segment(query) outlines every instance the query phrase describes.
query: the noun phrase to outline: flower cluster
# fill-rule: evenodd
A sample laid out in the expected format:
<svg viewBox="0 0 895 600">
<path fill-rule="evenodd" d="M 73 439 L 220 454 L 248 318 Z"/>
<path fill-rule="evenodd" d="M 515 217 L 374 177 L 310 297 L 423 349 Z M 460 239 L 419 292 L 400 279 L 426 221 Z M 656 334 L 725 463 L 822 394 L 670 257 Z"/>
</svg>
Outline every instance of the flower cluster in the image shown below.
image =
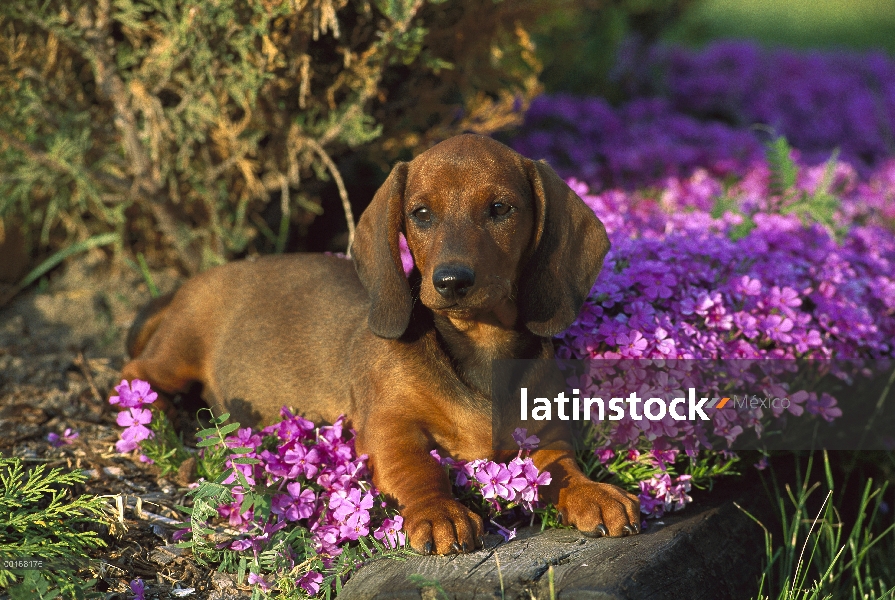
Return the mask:
<svg viewBox="0 0 895 600">
<path fill-rule="evenodd" d="M 385 548 L 396 549 L 406 545 L 402 516 L 384 512 L 386 504 L 370 482 L 364 455 L 358 456 L 341 418 L 331 425 L 319 427 L 283 408 L 281 421 L 258 432 L 250 428 L 235 429 L 221 441 L 229 451 L 224 461 L 228 474 L 221 482 L 231 488 L 233 500 L 217 507 L 217 515 L 239 534 L 220 547 L 257 557 L 272 548 L 278 532 L 288 527 L 300 526 L 308 531 L 319 563 L 325 571 L 343 551 L 346 544 L 371 535 Z M 440 457 L 433 450 L 433 457 L 454 473 L 458 493 L 485 502 L 493 517 L 518 508 L 532 511 L 538 502 L 538 487 L 550 483 L 550 474 L 539 472 L 527 454 L 538 445 L 539 439 L 520 429 L 513 434 L 520 447 L 518 455 L 508 463 L 480 460 L 465 462 Z M 152 421 L 151 410 L 142 407 L 157 398 L 146 382 L 136 380 L 120 384 L 110 402 L 129 409 L 119 415 L 118 423 L 126 427 L 117 446 L 122 453 L 132 450 L 151 438 L 145 426 Z M 325 579 L 320 571 L 306 568 L 294 584 L 311 595 L 318 594 Z M 286 552 L 281 557 L 284 572 L 309 562 Z M 261 573 L 251 572 L 248 581 L 266 591 L 273 586 Z M 263 489 L 269 498 L 267 511 L 257 509 L 251 501 Z M 506 535 L 510 532 L 494 522 L 497 528 Z M 189 529 L 178 532 L 177 538 L 182 539 Z"/>
<path fill-rule="evenodd" d="M 895 246 L 891 232 L 895 219 L 895 61 L 882 55 L 764 50 L 749 42 L 720 42 L 699 50 L 670 47 L 623 50 L 617 70 L 632 99 L 615 108 L 601 99 L 546 95 L 534 102 L 512 144 L 521 154 L 548 160 L 605 223 L 613 245 L 601 275 L 576 322 L 557 339 L 559 357 L 603 359 L 571 385 L 597 396 L 611 397 L 626 389 L 660 397 L 678 397 L 686 388 L 717 389 L 735 382 L 696 368 L 695 360 L 778 360 L 777 365 L 797 359 L 873 359 L 894 356 L 895 329 Z M 705 430 L 701 423 L 623 419 L 601 429 L 597 447 L 651 448 L 654 453 L 685 451 L 692 459 L 716 437 L 727 447 L 746 431 L 760 436 L 769 417 L 813 415 L 829 422 L 843 414 L 835 397 L 805 389 L 788 389 L 771 367 L 749 380 L 750 385 L 792 400 L 787 409 L 723 408 Z M 644 474 L 640 482 L 643 511 L 652 514 L 686 504 L 689 481 L 669 474 Z M 766 150 L 769 135 L 783 135 L 795 148 L 787 157 Z M 668 367 L 658 372 L 636 365 L 658 360 Z"/>
<path fill-rule="evenodd" d="M 483 459 L 469 461 L 455 460 L 448 457 L 441 457 L 435 449 L 431 453 L 433 458 L 441 464 L 452 477 L 455 491 L 461 498 L 473 504 L 484 502 L 484 508 L 491 517 L 512 513 L 515 509 L 520 508 L 526 513 L 532 513 L 539 504 L 539 487 L 551 483 L 550 472 L 540 472 L 528 454 L 537 447 L 541 440 L 535 435 L 529 436 L 525 428 L 517 428 L 513 434 L 513 438 L 520 447 L 516 457 L 505 463 Z M 491 522 L 502 536 L 508 540 L 515 536 L 515 530 L 508 530 L 492 519 Z"/>
<path fill-rule="evenodd" d="M 605 223 L 613 245 L 603 270 L 577 320 L 559 339 L 558 356 L 565 358 L 626 359 L 683 359 L 659 381 L 643 381 L 643 371 L 600 362 L 575 385 L 611 397 L 614 390 L 641 389 L 646 382 L 676 395 L 688 387 L 719 389 L 711 374 L 695 372 L 691 359 L 878 358 L 892 356 L 895 336 L 895 243 L 889 230 L 877 225 L 852 225 L 839 240 L 824 226 L 804 223 L 797 215 L 772 210 L 780 195 L 772 190 L 768 167 L 758 167 L 730 187 L 701 169 L 688 178 L 669 178 L 659 194 L 611 190 L 593 195 L 585 184 L 572 179 L 568 182 Z M 661 449 L 681 445 L 692 457 L 700 447 L 710 447 L 707 432 L 723 437 L 730 444 L 747 428 L 761 434 L 762 410 L 725 408 L 713 421 L 714 431 L 703 431 L 700 423 L 675 421 L 669 416 L 663 421 L 633 421 L 628 417 L 617 422 L 609 437 L 615 444 L 632 445 L 642 437 Z M 781 389 L 770 373 L 767 381 L 755 381 L 780 396 L 789 396 L 792 402 L 788 410 L 794 417 L 807 412 L 830 420 L 842 414 L 833 397 L 808 391 Z M 753 226 L 742 238 L 730 235 L 743 221 L 745 211 Z M 723 196 L 739 210 L 720 214 L 714 210 Z M 802 186 L 818 185 L 818 176 L 807 168 Z M 873 202 L 863 204 L 861 210 L 868 215 Z M 860 196 L 852 194 L 850 202 L 860 206 Z M 848 221 L 845 208 L 837 218 Z"/>
<path fill-rule="evenodd" d="M 152 414 L 150 409 L 144 407 L 144 405 L 153 403 L 158 397 L 157 393 L 153 392 L 147 382 L 139 380 L 128 381 L 122 380 L 120 384 L 114 388 L 118 395 L 109 398 L 110 404 L 117 405 L 128 410 L 118 412 L 116 423 L 125 428 L 116 444 L 116 449 L 123 453 L 136 449 L 141 441 L 152 438 L 154 434 L 147 426 L 152 420 Z"/>
<path fill-rule="evenodd" d="M 688 494 L 691 488 L 691 475 L 686 474 L 673 478 L 667 473 L 663 473 L 639 482 L 640 490 L 639 496 L 641 512 L 652 518 L 660 518 L 667 512 L 680 510 L 693 500 Z"/>
<path fill-rule="evenodd" d="M 807 166 L 822 163 L 838 148 L 841 159 L 864 175 L 885 165 L 895 152 L 895 61 L 883 55 L 839 52 L 797 52 L 789 50 L 763 50 L 755 43 L 724 41 L 699 50 L 663 46 L 623 51 L 617 69 L 621 80 L 629 83 L 631 99 L 617 108 L 600 98 L 581 98 L 560 94 L 535 99 L 511 145 L 524 156 L 548 160 L 562 176 L 580 178 L 596 190 L 654 185 L 669 176 L 686 177 L 700 167 L 714 176 L 743 175 L 762 160 L 762 143 L 771 131 L 788 139 Z"/>
<path fill-rule="evenodd" d="M 525 117 L 525 124 L 510 144 L 519 153 L 534 159 L 546 159 L 560 175 L 585 181 L 596 189 L 627 188 L 654 183 L 668 176 L 685 176 L 700 167 L 717 176 L 741 173 L 762 158 L 762 146 L 754 132 L 739 130 L 722 123 L 706 123 L 676 110 L 668 100 L 657 98 L 638 98 L 616 109 L 602 98 L 580 98 L 559 94 L 535 99 Z"/>
<path fill-rule="evenodd" d="M 406 543 L 402 518 L 398 515 L 383 520 L 377 529 L 371 525 L 379 517 L 373 513 L 385 506 L 377 490 L 369 483 L 365 455 L 356 456 L 352 439 L 345 439 L 344 421 L 340 418 L 330 426 L 319 427 L 284 408 L 281 412 L 282 420 L 258 433 L 249 428 L 240 429 L 224 441 L 234 452 L 226 461 L 226 466 L 235 470 L 223 483 L 237 483 L 236 470 L 250 486 L 274 490 L 270 503 L 270 518 L 256 515 L 252 508 L 242 509 L 247 489 L 237 484 L 232 490 L 234 502 L 218 507 L 219 516 L 245 533 L 229 545 L 231 550 L 259 552 L 277 530 L 290 524 L 298 524 L 309 529 L 318 555 L 324 558 L 324 566 L 341 553 L 345 544 L 371 534 L 387 548 L 398 548 Z M 308 571 L 295 583 L 310 594 L 317 594 L 323 579 L 320 572 Z M 245 464 L 237 459 L 255 459 L 254 464 Z M 264 578 L 254 575 L 259 586 Z"/>
<path fill-rule="evenodd" d="M 796 51 L 788 49 L 764 49 L 755 42 L 729 40 L 716 42 L 698 50 L 669 46 L 657 46 L 639 54 L 640 60 L 619 66 L 625 80 L 634 83 L 638 94 L 662 95 L 668 99 L 676 112 L 697 117 L 706 122 L 726 122 L 743 130 L 757 123 L 771 127 L 802 151 L 810 164 L 826 160 L 834 148 L 839 148 L 845 160 L 858 167 L 874 167 L 895 152 L 895 60 L 881 52 L 869 53 L 838 51 Z"/>
</svg>

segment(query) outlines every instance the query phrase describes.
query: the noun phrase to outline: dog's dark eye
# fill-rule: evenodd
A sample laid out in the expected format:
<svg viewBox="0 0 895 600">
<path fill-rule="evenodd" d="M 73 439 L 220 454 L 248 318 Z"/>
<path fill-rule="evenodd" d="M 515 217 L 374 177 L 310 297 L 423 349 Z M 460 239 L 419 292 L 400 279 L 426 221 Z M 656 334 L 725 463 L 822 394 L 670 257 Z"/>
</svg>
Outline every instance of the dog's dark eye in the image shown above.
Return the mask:
<svg viewBox="0 0 895 600">
<path fill-rule="evenodd" d="M 412 212 L 413 217 L 419 222 L 424 223 L 430 222 L 431 218 L 431 214 L 430 210 L 426 207 L 420 207 Z"/>
<path fill-rule="evenodd" d="M 491 204 L 490 211 L 492 216 L 503 216 L 510 212 L 512 208 L 510 204 L 505 202 L 499 201 Z"/>
</svg>

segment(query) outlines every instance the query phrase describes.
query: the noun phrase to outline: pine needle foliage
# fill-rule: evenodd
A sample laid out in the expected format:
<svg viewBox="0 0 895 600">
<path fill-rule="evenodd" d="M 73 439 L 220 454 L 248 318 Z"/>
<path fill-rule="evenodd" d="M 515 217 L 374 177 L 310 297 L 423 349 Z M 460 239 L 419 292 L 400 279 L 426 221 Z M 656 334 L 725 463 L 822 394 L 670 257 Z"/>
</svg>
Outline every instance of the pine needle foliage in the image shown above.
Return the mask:
<svg viewBox="0 0 895 600">
<path fill-rule="evenodd" d="M 347 152 L 365 152 L 383 164 L 461 131 L 488 133 L 516 122 L 537 90 L 538 64 L 527 32 L 531 23 L 564 0 L 70 0 L 23 0 L 0 3 L 0 182 L 0 222 L 24 229 L 31 254 L 50 252 L 93 235 L 112 232 L 119 236 L 118 251 L 125 247 L 177 262 L 188 271 L 196 271 L 239 254 L 281 250 L 290 225 L 306 225 L 315 213 L 340 208 L 320 205 L 320 181 L 340 178 L 334 161 Z"/>
<path fill-rule="evenodd" d="M 72 498 L 70 487 L 85 482 L 86 476 L 79 471 L 65 472 L 58 467 L 48 471 L 43 464 L 27 471 L 20 459 L 0 457 L 0 564 L 0 588 L 7 588 L 10 599 L 27 598 L 87 598 L 95 582 L 74 576 L 88 565 L 88 551 L 107 545 L 94 531 L 82 530 L 82 526 L 93 525 L 104 518 L 105 499 L 85 494 Z M 26 566 L 32 568 L 20 569 L 11 567 Z"/>
</svg>

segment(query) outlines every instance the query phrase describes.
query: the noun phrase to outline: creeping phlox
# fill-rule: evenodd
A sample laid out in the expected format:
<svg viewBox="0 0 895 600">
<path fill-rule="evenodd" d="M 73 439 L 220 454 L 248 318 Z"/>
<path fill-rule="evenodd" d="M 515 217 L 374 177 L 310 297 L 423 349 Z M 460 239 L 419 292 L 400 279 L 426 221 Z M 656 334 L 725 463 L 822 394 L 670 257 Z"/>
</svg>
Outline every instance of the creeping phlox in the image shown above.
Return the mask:
<svg viewBox="0 0 895 600">
<path fill-rule="evenodd" d="M 551 483 L 550 472 L 539 472 L 529 455 L 532 450 L 536 449 L 541 440 L 535 435 L 529 435 L 525 428 L 517 428 L 513 434 L 513 438 L 520 447 L 516 457 L 506 463 L 482 459 L 470 461 L 462 461 L 440 456 L 436 449 L 430 453 L 447 471 L 453 479 L 455 490 L 462 499 L 473 503 L 478 502 L 487 514 L 492 517 L 491 522 L 500 534 L 507 540 L 515 536 L 515 529 L 508 530 L 492 519 L 498 516 L 517 512 L 520 508 L 523 514 L 532 514 L 539 505 L 539 487 Z"/>
<path fill-rule="evenodd" d="M 594 195 L 578 181 L 569 182 L 605 223 L 613 245 L 605 266 L 577 321 L 561 337 L 557 354 L 563 358 L 601 359 L 588 374 L 570 384 L 590 396 L 612 397 L 630 389 L 675 397 L 687 388 L 726 390 L 757 389 L 771 397 L 787 397 L 790 402 L 766 407 L 731 403 L 714 417 L 710 426 L 666 417 L 659 421 L 624 419 L 609 425 L 611 443 L 632 448 L 641 439 L 659 447 L 681 447 L 692 457 L 702 447 L 712 448 L 709 436 L 716 435 L 730 445 L 747 429 L 761 435 L 767 418 L 812 414 L 830 422 L 842 414 L 835 397 L 785 386 L 772 372 L 758 381 L 742 381 L 699 368 L 698 360 L 767 359 L 781 364 L 798 359 L 872 359 L 892 356 L 895 331 L 892 266 L 895 262 L 895 245 L 888 230 L 874 225 L 850 225 L 840 239 L 819 224 L 804 225 L 796 214 L 774 214 L 770 177 L 767 169 L 725 190 L 721 183 L 700 173 L 669 188 L 659 201 L 640 194 L 615 191 Z M 742 238 L 730 234 L 745 217 L 732 212 L 712 213 L 712 205 L 723 193 L 752 206 L 752 227 Z M 653 380 L 645 380 L 643 369 L 621 368 L 625 361 L 670 360 L 673 366 Z"/>
<path fill-rule="evenodd" d="M 664 45 L 618 53 L 622 60 L 615 70 L 641 94 L 616 107 L 601 98 L 576 97 L 564 94 L 541 96 L 534 100 L 511 146 L 527 157 L 547 160 L 564 176 L 576 177 L 601 188 L 632 188 L 661 184 L 666 177 L 684 178 L 697 169 L 705 169 L 716 179 L 745 175 L 763 159 L 762 139 L 771 127 L 798 148 L 807 165 L 824 162 L 835 149 L 849 168 L 866 174 L 887 161 L 892 170 L 891 132 L 895 117 L 895 60 L 882 54 L 779 50 L 764 50 L 755 42 L 721 41 L 698 50 Z M 767 124 L 765 130 L 752 125 Z"/>
<path fill-rule="evenodd" d="M 220 483 L 229 487 L 233 500 L 217 507 L 217 515 L 237 534 L 216 547 L 242 554 L 259 565 L 261 554 L 275 547 L 282 548 L 278 570 L 274 576 L 301 571 L 293 585 L 312 595 L 319 593 L 327 572 L 350 543 L 372 537 L 386 549 L 400 549 L 407 544 L 401 516 L 390 509 L 369 478 L 365 455 L 355 454 L 352 431 L 346 429 L 342 417 L 330 426 L 319 426 L 282 408 L 280 422 L 258 431 L 248 428 L 236 429 L 222 440 L 230 452 L 223 461 L 228 474 Z M 457 493 L 485 506 L 492 516 L 534 510 L 538 502 L 538 487 L 550 483 L 550 474 L 539 472 L 527 454 L 538 445 L 539 439 L 520 428 L 513 435 L 520 447 L 516 458 L 505 464 L 483 459 L 464 463 L 433 453 L 433 457 L 454 474 Z M 126 428 L 116 446 L 121 453 L 139 449 L 141 443 L 152 443 L 153 433 L 149 428 L 154 416 L 145 406 L 158 398 L 144 380 L 122 381 L 110 402 L 129 409 L 119 414 L 118 423 Z M 276 543 L 290 527 L 305 527 L 312 544 L 312 557 L 295 556 L 293 551 Z M 265 592 L 274 588 L 269 575 L 252 571 L 247 581 Z M 260 510 L 256 498 L 265 493 L 269 499 Z M 183 539 L 191 533 L 188 528 L 175 533 L 175 539 Z M 507 538 L 509 530 L 492 523 Z"/>
<path fill-rule="evenodd" d="M 146 426 L 152 421 L 151 411 L 147 408 L 143 408 L 145 404 L 152 404 L 158 397 L 157 393 L 153 392 L 147 382 L 140 380 L 129 382 L 123 379 L 120 384 L 114 388 L 118 395 L 109 398 L 109 403 L 128 409 L 118 413 L 116 421 L 119 425 L 125 428 L 116 444 L 116 449 L 120 452 L 125 453 L 136 449 L 141 441 L 154 437 L 154 433 Z"/>
</svg>

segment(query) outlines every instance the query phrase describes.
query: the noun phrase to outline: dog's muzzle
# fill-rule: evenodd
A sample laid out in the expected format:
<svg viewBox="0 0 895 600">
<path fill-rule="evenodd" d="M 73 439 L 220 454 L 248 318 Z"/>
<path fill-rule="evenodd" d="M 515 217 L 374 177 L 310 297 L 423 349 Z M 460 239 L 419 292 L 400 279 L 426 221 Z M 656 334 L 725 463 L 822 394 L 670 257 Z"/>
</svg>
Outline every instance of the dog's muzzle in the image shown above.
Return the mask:
<svg viewBox="0 0 895 600">
<path fill-rule="evenodd" d="M 460 265 L 450 265 L 437 267 L 433 274 L 432 280 L 434 288 L 444 299 L 452 301 L 465 297 L 475 284 L 475 274 L 473 270 L 468 267 Z"/>
</svg>

